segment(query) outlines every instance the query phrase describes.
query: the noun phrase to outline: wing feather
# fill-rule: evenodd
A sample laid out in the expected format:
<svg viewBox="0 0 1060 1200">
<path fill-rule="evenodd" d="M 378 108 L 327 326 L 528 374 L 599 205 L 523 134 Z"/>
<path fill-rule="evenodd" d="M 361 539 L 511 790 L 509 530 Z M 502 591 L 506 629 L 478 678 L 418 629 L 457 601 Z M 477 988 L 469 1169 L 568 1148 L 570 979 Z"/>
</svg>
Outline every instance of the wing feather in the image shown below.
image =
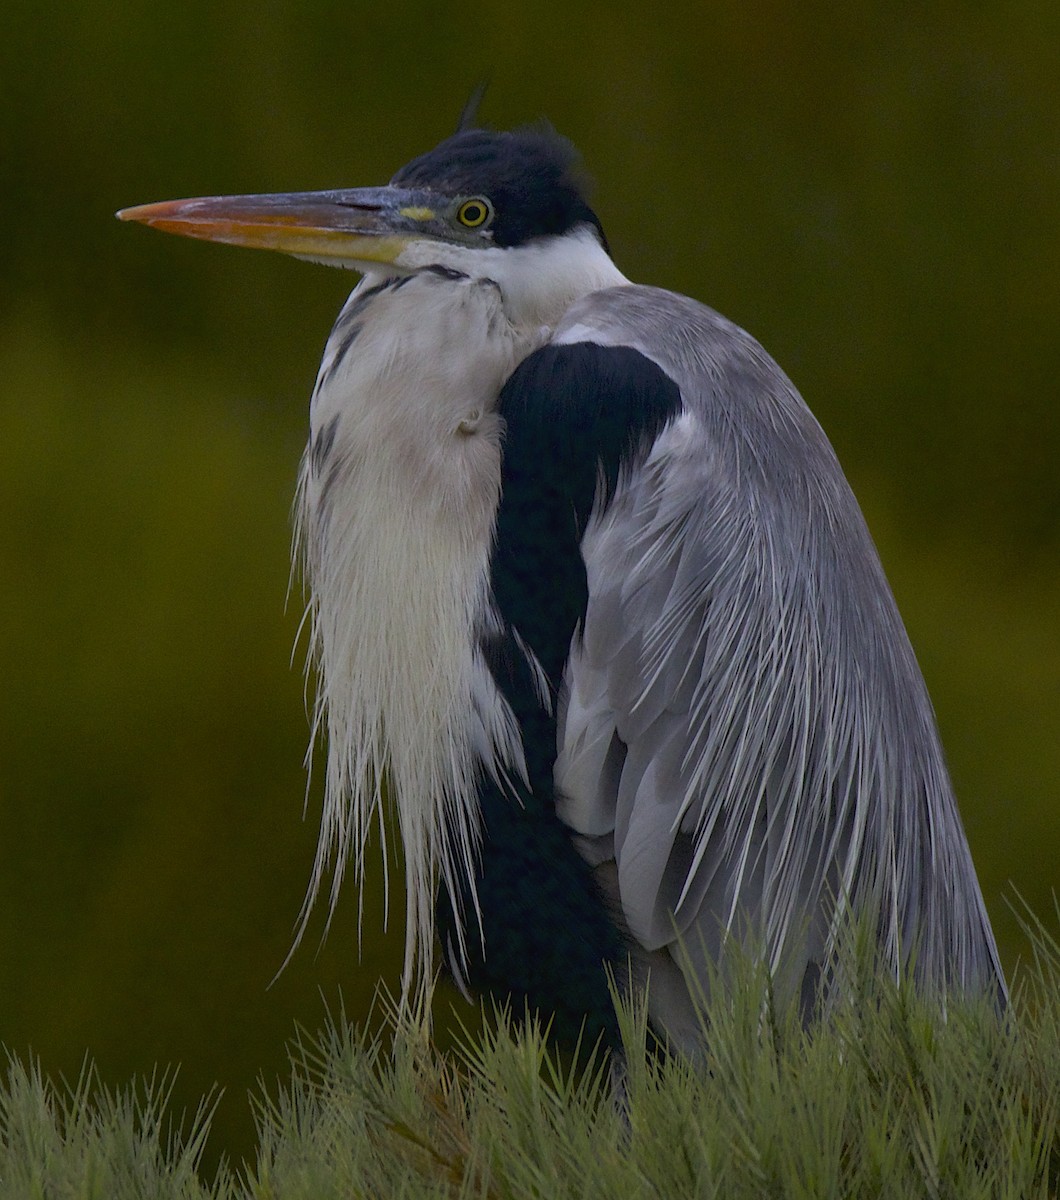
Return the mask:
<svg viewBox="0 0 1060 1200">
<path fill-rule="evenodd" d="M 647 957 L 661 951 L 678 958 L 677 936 L 686 940 L 685 968 L 699 974 L 725 934 L 743 920 L 765 946 L 772 966 L 796 989 L 826 972 L 843 905 L 878 907 L 881 942 L 895 972 L 903 970 L 915 942 L 921 981 L 942 987 L 1004 987 L 993 939 L 951 790 L 926 689 L 864 521 L 826 437 L 788 380 L 752 338 L 701 305 L 654 289 L 629 287 L 590 296 L 573 309 L 553 340 L 630 346 L 653 360 L 680 388 L 684 411 L 659 434 L 647 456 L 596 504 L 581 542 L 589 593 L 583 629 L 572 644 L 559 706 L 559 751 L 555 773 L 559 810 L 592 863 L 614 862 L 614 890 L 630 932 Z"/>
</svg>

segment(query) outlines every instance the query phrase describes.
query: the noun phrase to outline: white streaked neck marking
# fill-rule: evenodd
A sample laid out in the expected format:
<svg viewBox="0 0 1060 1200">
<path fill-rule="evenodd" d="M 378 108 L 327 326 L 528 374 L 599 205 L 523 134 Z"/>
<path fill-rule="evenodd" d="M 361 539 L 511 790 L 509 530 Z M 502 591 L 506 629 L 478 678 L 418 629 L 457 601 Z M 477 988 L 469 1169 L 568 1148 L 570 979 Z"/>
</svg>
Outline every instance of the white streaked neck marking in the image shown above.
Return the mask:
<svg viewBox="0 0 1060 1200">
<path fill-rule="evenodd" d="M 433 265 L 449 267 L 477 279 L 492 279 L 500 287 L 505 312 L 511 324 L 521 329 L 555 326 L 574 301 L 594 291 L 630 284 L 601 245 L 595 229 L 583 224 L 563 235 L 536 239 L 522 245 L 502 248 L 494 246 L 468 247 L 427 240 L 412 243 L 399 255 L 395 265 L 412 272 Z"/>
</svg>

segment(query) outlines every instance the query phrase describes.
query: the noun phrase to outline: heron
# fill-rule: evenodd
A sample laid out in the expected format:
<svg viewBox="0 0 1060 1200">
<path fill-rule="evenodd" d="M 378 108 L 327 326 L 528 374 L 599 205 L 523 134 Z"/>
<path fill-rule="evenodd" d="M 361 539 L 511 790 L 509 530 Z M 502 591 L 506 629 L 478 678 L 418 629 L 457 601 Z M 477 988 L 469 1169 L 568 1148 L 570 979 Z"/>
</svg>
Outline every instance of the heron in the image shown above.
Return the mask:
<svg viewBox="0 0 1060 1200">
<path fill-rule="evenodd" d="M 573 145 L 545 124 L 500 131 L 470 122 L 397 171 L 387 186 L 181 199 L 122 210 L 120 218 L 185 236 L 280 252 L 361 273 L 327 340 L 309 406 L 309 436 L 296 490 L 296 551 L 307 583 L 311 654 L 317 677 L 312 734 L 327 741 L 322 821 L 306 906 L 328 891 L 332 910 L 347 867 L 363 881 L 369 840 L 396 820 L 405 874 L 404 995 L 445 967 L 462 989 L 549 1015 L 558 1038 L 584 1032 L 618 1042 L 610 981 L 615 974 L 645 990 L 649 1020 L 671 1045 L 694 1050 L 702 1037 L 696 1002 L 733 931 L 752 930 L 778 986 L 809 1006 L 836 985 L 836 943 L 845 916 L 870 911 L 885 968 L 932 993 L 1005 993 L 1004 975 L 951 784 L 928 691 L 861 511 L 824 431 L 781 368 L 749 333 L 694 299 L 627 280 L 615 263 Z"/>
</svg>

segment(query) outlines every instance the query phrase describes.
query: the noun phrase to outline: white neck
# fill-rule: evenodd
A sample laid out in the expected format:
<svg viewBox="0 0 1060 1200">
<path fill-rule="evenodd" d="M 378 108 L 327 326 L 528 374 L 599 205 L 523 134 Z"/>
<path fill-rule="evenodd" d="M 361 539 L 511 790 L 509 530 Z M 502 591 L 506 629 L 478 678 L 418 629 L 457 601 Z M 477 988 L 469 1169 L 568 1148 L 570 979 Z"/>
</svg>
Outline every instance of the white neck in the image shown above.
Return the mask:
<svg viewBox="0 0 1060 1200">
<path fill-rule="evenodd" d="M 542 238 L 517 246 L 504 248 L 492 246 L 475 248 L 425 240 L 411 243 L 395 260 L 395 266 L 413 272 L 434 265 L 452 268 L 477 279 L 491 279 L 500 287 L 505 313 L 513 325 L 522 329 L 554 326 L 574 301 L 592 292 L 629 283 L 602 246 L 594 229 L 584 224 L 561 236 Z"/>
</svg>

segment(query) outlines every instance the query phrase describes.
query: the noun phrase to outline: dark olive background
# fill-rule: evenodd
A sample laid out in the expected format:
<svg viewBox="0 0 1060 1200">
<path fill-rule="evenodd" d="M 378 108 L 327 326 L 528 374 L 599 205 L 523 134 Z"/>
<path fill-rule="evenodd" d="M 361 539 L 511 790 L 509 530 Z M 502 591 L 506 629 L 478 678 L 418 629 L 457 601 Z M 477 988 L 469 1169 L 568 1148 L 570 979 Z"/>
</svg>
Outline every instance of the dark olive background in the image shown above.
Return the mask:
<svg viewBox="0 0 1060 1200">
<path fill-rule="evenodd" d="M 367 888 L 361 957 L 351 890 L 320 953 L 321 920 L 271 989 L 291 938 L 315 843 L 316 793 L 303 823 L 305 720 L 296 588 L 287 607 L 289 508 L 315 366 L 332 318 L 354 278 L 280 257 L 168 239 L 112 220 L 119 206 L 185 195 L 377 183 L 448 132 L 475 81 L 493 76 L 483 115 L 501 127 L 547 115 L 583 149 L 616 258 L 631 278 L 692 293 L 748 327 L 787 369 L 829 432 L 866 510 L 932 691 L 985 894 L 1010 969 L 1025 946 L 1006 900 L 1015 888 L 1045 916 L 1058 881 L 1060 749 L 1060 8 L 1050 4 L 689 2 L 661 5 L 336 4 L 328 0 L 34 5 L 4 0 L 0 34 L 0 1042 L 70 1076 L 91 1051 L 109 1082 L 179 1062 L 178 1108 L 216 1082 L 226 1089 L 210 1154 L 250 1152 L 248 1089 L 281 1073 L 296 1021 L 314 1029 L 342 991 L 348 1011 L 363 1016 L 378 979 L 396 980 L 401 928 L 383 933 L 378 879 Z"/>
</svg>

